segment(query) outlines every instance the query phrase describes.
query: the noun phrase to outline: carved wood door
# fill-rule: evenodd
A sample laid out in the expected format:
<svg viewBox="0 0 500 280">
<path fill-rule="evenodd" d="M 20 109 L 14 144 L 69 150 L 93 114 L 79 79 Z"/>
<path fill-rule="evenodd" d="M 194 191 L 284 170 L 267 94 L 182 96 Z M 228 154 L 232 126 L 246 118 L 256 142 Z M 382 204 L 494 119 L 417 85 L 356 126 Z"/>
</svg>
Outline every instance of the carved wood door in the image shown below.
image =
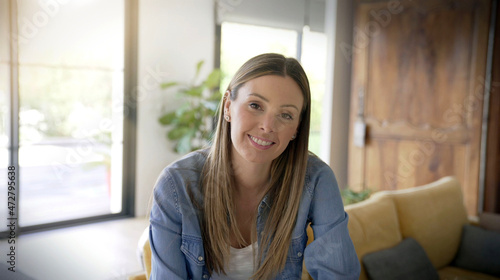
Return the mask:
<svg viewBox="0 0 500 280">
<path fill-rule="evenodd" d="M 355 16 L 353 44 L 348 51 L 352 51 L 352 79 L 348 179 L 350 188 L 357 189 L 369 188 L 375 190 L 408 188 L 428 183 L 448 175 L 455 175 L 462 183 L 466 208 L 471 215 L 477 213 L 483 95 L 485 80 L 490 2 L 486 0 L 474 1 L 470 0 L 378 1 L 357 1 Z"/>
</svg>

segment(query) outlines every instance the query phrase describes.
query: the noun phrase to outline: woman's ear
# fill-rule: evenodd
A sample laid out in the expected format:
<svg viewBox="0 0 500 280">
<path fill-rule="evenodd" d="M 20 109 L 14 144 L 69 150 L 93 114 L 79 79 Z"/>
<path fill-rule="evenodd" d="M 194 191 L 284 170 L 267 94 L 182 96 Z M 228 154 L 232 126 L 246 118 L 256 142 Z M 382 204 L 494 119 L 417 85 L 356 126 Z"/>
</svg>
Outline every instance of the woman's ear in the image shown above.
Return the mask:
<svg viewBox="0 0 500 280">
<path fill-rule="evenodd" d="M 229 90 L 225 92 L 224 97 L 224 106 L 223 111 L 224 119 L 229 122 L 231 117 L 230 114 L 231 99 L 230 98 L 230 92 Z"/>
<path fill-rule="evenodd" d="M 227 90 L 224 95 L 224 114 L 225 114 L 229 113 L 229 109 L 231 104 L 230 93 L 230 92 L 231 91 Z"/>
</svg>

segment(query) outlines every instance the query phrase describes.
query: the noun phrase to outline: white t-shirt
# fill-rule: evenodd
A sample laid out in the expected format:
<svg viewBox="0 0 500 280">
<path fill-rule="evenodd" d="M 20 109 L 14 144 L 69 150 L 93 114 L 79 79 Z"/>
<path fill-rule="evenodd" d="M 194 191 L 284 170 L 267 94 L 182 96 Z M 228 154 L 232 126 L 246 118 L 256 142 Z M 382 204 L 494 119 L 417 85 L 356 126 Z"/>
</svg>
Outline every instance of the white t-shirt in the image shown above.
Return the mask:
<svg viewBox="0 0 500 280">
<path fill-rule="evenodd" d="M 254 271 L 254 261 L 253 257 L 252 245 L 246 247 L 239 249 L 234 248 L 230 246 L 230 258 L 227 269 L 225 267 L 225 271 L 227 275 L 214 273 L 210 279 L 217 280 L 247 280 L 253 275 Z M 257 243 L 254 243 L 253 246 L 257 253 Z"/>
</svg>

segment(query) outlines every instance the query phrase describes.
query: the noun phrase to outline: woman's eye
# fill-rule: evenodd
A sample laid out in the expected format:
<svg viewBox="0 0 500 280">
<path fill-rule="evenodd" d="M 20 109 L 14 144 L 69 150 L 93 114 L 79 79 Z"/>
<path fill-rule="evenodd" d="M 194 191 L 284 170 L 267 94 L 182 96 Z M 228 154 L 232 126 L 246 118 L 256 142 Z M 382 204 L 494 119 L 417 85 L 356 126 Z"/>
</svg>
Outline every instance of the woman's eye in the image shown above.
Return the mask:
<svg viewBox="0 0 500 280">
<path fill-rule="evenodd" d="M 254 103 L 250 103 L 250 108 L 255 109 L 260 109 L 261 108 L 258 104 Z"/>
<path fill-rule="evenodd" d="M 282 113 L 282 117 L 288 120 L 293 120 L 293 116 L 287 113 Z"/>
</svg>

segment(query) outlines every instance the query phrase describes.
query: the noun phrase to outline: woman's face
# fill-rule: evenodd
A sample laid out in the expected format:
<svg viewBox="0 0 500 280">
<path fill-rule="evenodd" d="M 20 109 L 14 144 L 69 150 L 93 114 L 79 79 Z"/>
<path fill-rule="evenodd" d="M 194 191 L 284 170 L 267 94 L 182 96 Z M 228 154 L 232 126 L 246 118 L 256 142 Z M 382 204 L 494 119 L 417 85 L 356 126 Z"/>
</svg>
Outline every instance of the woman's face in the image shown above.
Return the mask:
<svg viewBox="0 0 500 280">
<path fill-rule="evenodd" d="M 254 79 L 247 82 L 239 89 L 235 100 L 226 99 L 224 110 L 230 116 L 231 130 L 232 152 L 234 159 L 240 158 L 253 163 L 269 163 L 282 153 L 297 132 L 304 99 L 300 88 L 292 78 L 272 75 L 266 75 Z"/>
</svg>

